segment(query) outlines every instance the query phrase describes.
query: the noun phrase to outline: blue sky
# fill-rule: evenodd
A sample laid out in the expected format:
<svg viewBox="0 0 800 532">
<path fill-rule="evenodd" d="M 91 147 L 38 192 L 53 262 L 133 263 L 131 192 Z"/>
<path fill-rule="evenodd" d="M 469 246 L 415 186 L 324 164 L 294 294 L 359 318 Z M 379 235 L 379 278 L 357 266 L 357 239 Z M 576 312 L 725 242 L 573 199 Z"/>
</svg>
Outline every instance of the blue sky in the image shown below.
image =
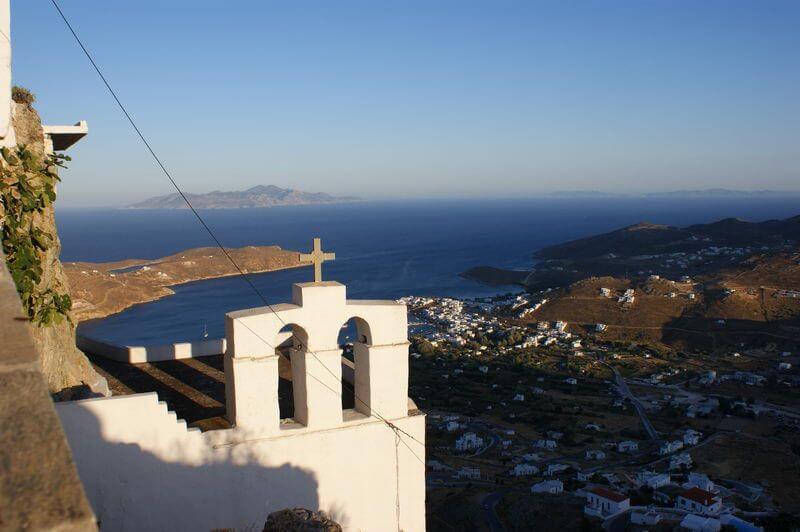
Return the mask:
<svg viewBox="0 0 800 532">
<path fill-rule="evenodd" d="M 63 9 L 178 182 L 188 191 L 231 190 L 264 183 L 373 198 L 518 196 L 558 190 L 655 191 L 689 188 L 800 189 L 800 31 L 800 2 L 792 1 L 518 1 L 423 0 L 383 1 L 131 1 L 61 0 Z M 117 206 L 171 190 L 73 41 L 48 0 L 12 0 L 12 28 L 15 82 L 31 89 L 38 97 L 37 107 L 47 123 L 89 122 L 90 135 L 70 152 L 74 159 L 59 190 L 63 206 Z"/>
</svg>

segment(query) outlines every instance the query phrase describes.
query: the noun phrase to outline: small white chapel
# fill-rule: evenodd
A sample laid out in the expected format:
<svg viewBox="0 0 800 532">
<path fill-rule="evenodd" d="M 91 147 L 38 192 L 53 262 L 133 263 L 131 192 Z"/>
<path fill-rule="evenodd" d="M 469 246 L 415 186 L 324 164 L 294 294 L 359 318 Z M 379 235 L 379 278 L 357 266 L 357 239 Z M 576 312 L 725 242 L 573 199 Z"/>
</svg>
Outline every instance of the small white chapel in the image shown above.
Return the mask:
<svg viewBox="0 0 800 532">
<path fill-rule="evenodd" d="M 224 426 L 208 428 L 189 427 L 153 391 L 55 404 L 89 500 L 102 530 L 260 530 L 270 512 L 297 507 L 323 511 L 346 530 L 412 532 L 425 530 L 425 416 L 408 396 L 408 362 L 407 313 L 405 305 L 394 301 L 348 300 L 345 286 L 335 281 L 322 281 L 322 262 L 331 259 L 315 240 L 314 252 L 300 258 L 314 264 L 314 282 L 293 284 L 291 302 L 227 313 L 224 361 Z M 292 417 L 282 417 L 279 405 L 279 379 L 291 380 Z M 343 323 L 355 323 L 357 340 L 345 348 L 338 342 Z M 352 408 L 343 407 L 343 393 L 352 396 Z"/>
</svg>

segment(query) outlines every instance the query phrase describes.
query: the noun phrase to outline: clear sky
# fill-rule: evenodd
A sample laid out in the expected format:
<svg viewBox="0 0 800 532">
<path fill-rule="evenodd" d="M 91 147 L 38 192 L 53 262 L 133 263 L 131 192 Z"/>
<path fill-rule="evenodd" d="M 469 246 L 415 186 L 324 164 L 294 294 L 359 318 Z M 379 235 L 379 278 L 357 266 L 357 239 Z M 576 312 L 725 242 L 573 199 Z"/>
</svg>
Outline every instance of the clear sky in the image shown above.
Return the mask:
<svg viewBox="0 0 800 532">
<path fill-rule="evenodd" d="M 716 188 L 800 190 L 800 2 L 755 0 L 573 1 L 434 0 L 350 1 L 61 0 L 62 7 L 127 106 L 185 191 L 238 190 L 261 183 L 372 198 L 518 196 L 558 190 L 651 191 Z M 37 107 L 47 123 L 89 122 L 90 135 L 69 152 L 74 159 L 59 192 L 64 206 L 114 206 L 172 191 L 127 124 L 47 0 L 12 0 L 13 79 L 38 95 Z"/>
</svg>

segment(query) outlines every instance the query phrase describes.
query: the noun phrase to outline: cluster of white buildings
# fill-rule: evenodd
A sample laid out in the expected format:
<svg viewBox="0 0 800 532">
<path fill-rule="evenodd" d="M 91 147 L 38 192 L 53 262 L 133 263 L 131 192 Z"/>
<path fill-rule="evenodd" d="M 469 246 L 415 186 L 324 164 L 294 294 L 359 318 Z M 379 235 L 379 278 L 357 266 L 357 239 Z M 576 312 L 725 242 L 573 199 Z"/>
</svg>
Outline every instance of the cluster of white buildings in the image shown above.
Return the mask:
<svg viewBox="0 0 800 532">
<path fill-rule="evenodd" d="M 756 251 L 755 248 L 749 247 L 716 246 L 711 245 L 694 252 L 679 252 L 650 255 L 647 256 L 648 259 L 661 259 L 664 267 L 685 269 L 691 266 L 701 264 L 705 264 L 724 257 L 734 259 L 738 257 L 744 257 Z M 711 242 L 710 238 L 703 238 L 693 237 L 696 241 Z M 684 282 L 692 282 L 686 275 L 681 280 Z M 762 246 L 760 250 L 768 250 L 769 246 Z"/>
<path fill-rule="evenodd" d="M 429 336 L 432 343 L 445 342 L 458 346 L 463 346 L 470 340 L 475 338 L 478 333 L 490 334 L 498 330 L 498 320 L 494 317 L 488 317 L 479 312 L 473 312 L 469 311 L 464 301 L 451 298 L 429 298 L 413 296 L 409 296 L 400 299 L 399 301 L 406 304 L 418 313 L 421 318 L 444 329 L 444 332 L 438 331 Z M 484 309 L 481 305 L 475 304 L 475 310 Z"/>
<path fill-rule="evenodd" d="M 640 488 L 645 487 L 654 490 L 654 497 L 662 506 L 631 507 L 629 495 L 601 486 L 592 486 L 581 490 L 585 496 L 584 514 L 604 521 L 627 512 L 630 524 L 648 527 L 659 525 L 663 521 L 675 522 L 677 516 L 680 530 L 716 532 L 727 526 L 739 531 L 756 532 L 764 532 L 762 528 L 733 515 L 735 508 L 723 506 L 723 502 L 714 483 L 704 474 L 691 472 L 681 487 L 672 483 L 669 473 L 660 473 L 644 471 L 636 475 L 635 486 Z"/>
<path fill-rule="evenodd" d="M 456 439 L 455 446 L 456 451 L 464 452 L 467 451 L 476 450 L 482 448 L 484 444 L 484 440 L 473 432 L 467 432 Z"/>
<path fill-rule="evenodd" d="M 522 302 L 519 301 L 512 306 L 511 310 L 514 311 L 526 305 L 529 305 L 523 309 L 516 315 L 521 319 L 536 312 L 538 310 L 544 305 L 548 302 L 548 299 L 543 299 L 535 303 L 531 302 L 522 296 L 518 296 L 517 300 L 522 299 Z"/>
</svg>

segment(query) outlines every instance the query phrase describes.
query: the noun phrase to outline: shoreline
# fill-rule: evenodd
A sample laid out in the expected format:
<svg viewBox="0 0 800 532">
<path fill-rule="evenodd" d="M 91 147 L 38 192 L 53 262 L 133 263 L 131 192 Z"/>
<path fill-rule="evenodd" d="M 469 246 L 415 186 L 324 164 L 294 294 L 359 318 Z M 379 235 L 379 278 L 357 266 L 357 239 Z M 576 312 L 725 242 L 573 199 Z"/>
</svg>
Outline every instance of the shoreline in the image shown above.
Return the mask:
<svg viewBox="0 0 800 532">
<path fill-rule="evenodd" d="M 205 247 L 186 250 L 170 256 L 157 259 L 129 259 L 105 263 L 75 262 L 64 263 L 64 268 L 70 283 L 73 304 L 71 315 L 76 324 L 102 319 L 119 313 L 138 305 L 160 300 L 175 294 L 174 287 L 196 282 L 242 275 L 218 248 Z M 310 266 L 300 261 L 298 252 L 284 250 L 277 246 L 250 246 L 242 248 L 225 248 L 245 275 L 266 273 Z"/>
<path fill-rule="evenodd" d="M 100 316 L 80 319 L 80 321 L 76 321 L 76 325 L 107 318 L 123 312 L 137 306 L 161 300 L 176 295 L 176 292 L 172 288 L 193 283 L 233 277 L 241 275 L 238 271 L 234 273 L 191 279 L 164 286 L 163 288 L 168 291 L 168 293 L 156 295 L 149 299 L 131 303 L 120 309 Z M 271 269 L 248 271 L 245 272 L 246 275 L 257 275 L 312 266 L 309 264 L 301 264 L 294 266 L 288 266 Z"/>
</svg>

